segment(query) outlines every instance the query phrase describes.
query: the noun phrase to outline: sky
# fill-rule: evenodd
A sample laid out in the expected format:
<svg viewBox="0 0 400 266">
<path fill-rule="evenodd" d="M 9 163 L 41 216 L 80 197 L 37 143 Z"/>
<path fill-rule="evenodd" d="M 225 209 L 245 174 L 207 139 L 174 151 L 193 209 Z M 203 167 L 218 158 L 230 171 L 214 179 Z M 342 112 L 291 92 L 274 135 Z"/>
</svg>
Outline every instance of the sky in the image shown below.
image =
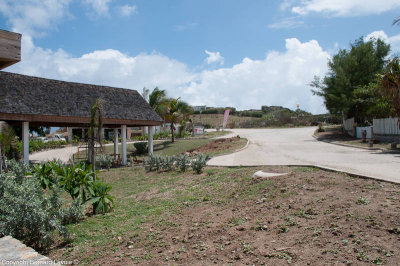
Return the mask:
<svg viewBox="0 0 400 266">
<path fill-rule="evenodd" d="M 279 105 L 293 109 L 299 104 L 301 109 L 317 114 L 326 112 L 322 98 L 312 95 L 310 84 L 315 75 L 322 77 L 328 72 L 327 62 L 341 49 L 348 49 L 351 43 L 358 39 L 380 38 L 391 45 L 391 56 L 400 55 L 400 26 L 391 24 L 400 14 L 400 0 L 394 0 L 196 0 L 4 0 L 0 0 L 0 29 L 22 33 L 22 60 L 5 71 L 61 80 L 134 89 L 140 92 L 145 87 L 151 90 L 156 86 L 167 91 L 169 97 L 178 97 L 192 105 L 204 105 L 218 107 L 232 106 L 240 110 L 249 109 L 260 109 L 262 105 Z"/>
</svg>

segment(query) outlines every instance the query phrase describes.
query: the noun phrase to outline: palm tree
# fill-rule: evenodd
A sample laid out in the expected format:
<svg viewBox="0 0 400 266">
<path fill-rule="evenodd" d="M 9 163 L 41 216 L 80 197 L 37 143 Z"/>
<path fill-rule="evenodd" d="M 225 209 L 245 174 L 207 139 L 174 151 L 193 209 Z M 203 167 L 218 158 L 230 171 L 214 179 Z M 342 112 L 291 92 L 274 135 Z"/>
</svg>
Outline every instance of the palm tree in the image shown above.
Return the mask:
<svg viewBox="0 0 400 266">
<path fill-rule="evenodd" d="M 89 138 L 88 140 L 89 150 L 89 154 L 90 158 L 89 159 L 90 163 L 92 163 L 92 169 L 94 173 L 94 178 L 96 182 L 95 165 L 95 131 L 97 128 L 97 133 L 98 141 L 100 145 L 100 149 L 101 151 L 103 147 L 102 144 L 102 139 L 103 117 L 103 102 L 100 98 L 95 100 L 95 104 L 91 107 L 90 118 Z"/>
<path fill-rule="evenodd" d="M 392 25 L 396 25 L 396 24 L 400 25 L 400 16 L 398 17 L 393 21 Z"/>
<path fill-rule="evenodd" d="M 161 116 L 163 116 L 165 113 L 167 108 L 166 94 L 165 90 L 161 90 L 157 87 L 150 93 L 149 98 L 149 105 Z"/>
<path fill-rule="evenodd" d="M 175 130 L 174 124 L 179 123 L 181 120 L 188 119 L 191 112 L 192 112 L 192 108 L 185 102 L 184 101 L 180 101 L 180 98 L 172 98 L 167 100 L 167 111 L 165 116 L 169 121 L 171 123 L 170 127 L 171 131 L 171 140 L 173 143 L 175 139 L 174 136 L 174 128 Z"/>
</svg>

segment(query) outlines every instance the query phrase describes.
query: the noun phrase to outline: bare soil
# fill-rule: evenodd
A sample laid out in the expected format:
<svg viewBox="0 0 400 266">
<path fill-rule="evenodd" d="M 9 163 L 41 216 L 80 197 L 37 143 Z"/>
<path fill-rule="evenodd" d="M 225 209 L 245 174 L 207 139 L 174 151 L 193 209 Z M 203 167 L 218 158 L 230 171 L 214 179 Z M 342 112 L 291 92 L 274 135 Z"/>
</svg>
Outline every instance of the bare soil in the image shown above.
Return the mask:
<svg viewBox="0 0 400 266">
<path fill-rule="evenodd" d="M 219 151 L 229 152 L 231 149 L 236 147 L 241 139 L 239 135 L 235 137 L 229 138 L 223 138 L 217 139 L 212 141 L 207 144 L 195 149 L 190 150 L 185 153 L 190 156 L 194 156 L 200 153 L 205 154 L 218 154 Z"/>
<path fill-rule="evenodd" d="M 117 236 L 112 248 L 107 249 L 102 256 L 94 258 L 91 264 L 106 265 L 130 265 L 135 263 L 151 265 L 208 265 L 212 264 L 223 265 L 232 264 L 279 265 L 283 264 L 308 265 L 353 265 L 376 264 L 398 265 L 400 260 L 400 187 L 396 184 L 347 176 L 348 175 L 301 167 L 266 167 L 261 170 L 268 172 L 287 172 L 289 175 L 259 179 L 250 176 L 261 168 L 209 168 L 201 175 L 186 174 L 173 186 L 176 191 L 201 189 L 202 200 L 182 202 L 178 210 L 161 212 L 154 221 L 143 223 L 139 233 Z M 72 253 L 71 257 L 80 260 L 79 256 L 92 256 L 99 247 L 89 245 L 81 248 L 80 253 Z M 150 190 L 136 195 L 137 203 L 144 199 L 153 199 L 161 196 L 157 190 Z M 182 194 L 162 192 L 164 197 L 175 197 Z M 51 255 L 56 258 L 60 251 L 55 251 Z M 224 179 L 222 172 L 226 172 L 228 176 Z M 102 234 L 111 234 L 109 229 Z"/>
</svg>

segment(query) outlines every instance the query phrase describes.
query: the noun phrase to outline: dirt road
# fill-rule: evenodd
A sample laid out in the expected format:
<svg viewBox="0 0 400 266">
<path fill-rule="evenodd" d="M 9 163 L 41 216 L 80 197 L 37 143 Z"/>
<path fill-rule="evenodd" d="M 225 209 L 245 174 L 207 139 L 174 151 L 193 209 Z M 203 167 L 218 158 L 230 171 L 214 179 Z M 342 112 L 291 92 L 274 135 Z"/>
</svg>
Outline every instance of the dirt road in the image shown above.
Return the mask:
<svg viewBox="0 0 400 266">
<path fill-rule="evenodd" d="M 266 165 L 314 165 L 366 176 L 389 181 L 400 183 L 400 154 L 393 154 L 386 152 L 371 150 L 366 150 L 329 144 L 315 140 L 312 136 L 316 128 L 292 128 L 288 129 L 232 129 L 232 135 L 239 135 L 246 138 L 250 141 L 248 148 L 236 153 L 213 158 L 209 161 L 208 165 L 221 166 L 237 166 L 241 165 L 245 166 Z"/>
</svg>

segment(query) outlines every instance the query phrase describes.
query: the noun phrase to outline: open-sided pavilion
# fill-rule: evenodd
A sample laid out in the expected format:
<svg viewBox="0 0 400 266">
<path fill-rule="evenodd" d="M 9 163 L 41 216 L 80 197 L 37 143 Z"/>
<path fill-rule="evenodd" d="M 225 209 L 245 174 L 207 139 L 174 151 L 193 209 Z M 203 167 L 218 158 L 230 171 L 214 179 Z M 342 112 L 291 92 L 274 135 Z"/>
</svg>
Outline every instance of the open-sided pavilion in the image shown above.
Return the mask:
<svg viewBox="0 0 400 266">
<path fill-rule="evenodd" d="M 133 90 L 55 80 L 22 75 L 0 71 L 0 121 L 5 121 L 10 124 L 22 124 L 23 159 L 29 163 L 29 126 L 74 127 L 89 128 L 90 120 L 90 110 L 97 98 L 103 100 L 103 122 L 104 128 L 114 128 L 114 154 L 118 153 L 118 129 L 121 128 L 121 161 L 124 166 L 127 162 L 126 134 L 127 127 L 144 126 L 149 126 L 149 152 L 152 153 L 153 142 L 152 137 L 153 127 L 162 124 L 162 120 L 137 91 Z"/>
</svg>

